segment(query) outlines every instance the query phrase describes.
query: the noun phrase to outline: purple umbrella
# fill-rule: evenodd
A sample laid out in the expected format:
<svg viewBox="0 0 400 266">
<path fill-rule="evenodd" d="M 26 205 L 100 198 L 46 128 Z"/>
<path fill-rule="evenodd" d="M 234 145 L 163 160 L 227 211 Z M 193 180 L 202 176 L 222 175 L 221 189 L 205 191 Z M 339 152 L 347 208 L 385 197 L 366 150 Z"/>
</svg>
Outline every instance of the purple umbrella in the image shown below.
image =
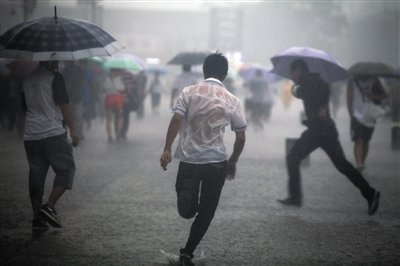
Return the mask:
<svg viewBox="0 0 400 266">
<path fill-rule="evenodd" d="M 270 59 L 273 65 L 273 68 L 271 72 L 279 75 L 286 78 L 291 79 L 290 66 L 294 60 L 301 59 L 305 61 L 310 71 L 315 73 L 319 73 L 326 82 L 331 83 L 341 80 L 346 79 L 349 77 L 347 72 L 331 55 L 324 51 L 306 47 L 292 47 L 274 56 Z"/>
</svg>

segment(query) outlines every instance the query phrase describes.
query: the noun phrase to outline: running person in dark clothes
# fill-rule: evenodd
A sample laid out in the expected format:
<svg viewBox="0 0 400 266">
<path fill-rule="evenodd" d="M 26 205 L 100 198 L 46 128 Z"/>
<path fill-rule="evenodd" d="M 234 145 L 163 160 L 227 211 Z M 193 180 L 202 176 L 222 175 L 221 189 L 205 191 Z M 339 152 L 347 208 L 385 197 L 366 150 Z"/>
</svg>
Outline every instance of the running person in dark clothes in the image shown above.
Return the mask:
<svg viewBox="0 0 400 266">
<path fill-rule="evenodd" d="M 330 158 L 336 168 L 350 180 L 356 187 L 360 189 L 362 196 L 367 200 L 368 206 L 368 214 L 371 215 L 378 211 L 380 192 L 370 186 L 369 184 L 361 174 L 346 158 L 338 138 L 338 132 L 335 124 L 330 115 L 329 108 L 329 103 L 330 87 L 317 73 L 310 73 L 308 66 L 303 60 L 299 59 L 294 61 L 291 65 L 291 71 L 292 79 L 297 85 L 293 87 L 293 92 L 294 96 L 302 100 L 304 105 L 307 120 L 303 122 L 307 127 L 293 147 L 287 156 L 287 168 L 289 176 L 288 187 L 288 198 L 278 201 L 284 204 L 297 206 L 301 206 L 302 202 L 302 198 L 300 168 L 300 163 L 305 157 L 318 148 L 322 148 Z"/>
</svg>

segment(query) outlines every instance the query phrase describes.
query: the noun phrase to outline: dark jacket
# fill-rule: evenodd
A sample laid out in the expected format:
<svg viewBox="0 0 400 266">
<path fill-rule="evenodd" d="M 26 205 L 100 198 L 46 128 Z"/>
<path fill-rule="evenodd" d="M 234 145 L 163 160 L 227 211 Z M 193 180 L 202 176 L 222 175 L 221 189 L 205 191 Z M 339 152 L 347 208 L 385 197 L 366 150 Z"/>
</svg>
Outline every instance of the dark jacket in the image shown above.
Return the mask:
<svg viewBox="0 0 400 266">
<path fill-rule="evenodd" d="M 329 123 L 333 123 L 330 114 L 329 108 L 330 86 L 321 78 L 319 74 L 312 73 L 308 73 L 303 75 L 298 85 L 299 85 L 295 91 L 293 91 L 294 96 L 298 98 L 303 100 L 304 107 L 307 120 L 302 122 L 307 126 L 310 127 L 323 125 Z"/>
</svg>

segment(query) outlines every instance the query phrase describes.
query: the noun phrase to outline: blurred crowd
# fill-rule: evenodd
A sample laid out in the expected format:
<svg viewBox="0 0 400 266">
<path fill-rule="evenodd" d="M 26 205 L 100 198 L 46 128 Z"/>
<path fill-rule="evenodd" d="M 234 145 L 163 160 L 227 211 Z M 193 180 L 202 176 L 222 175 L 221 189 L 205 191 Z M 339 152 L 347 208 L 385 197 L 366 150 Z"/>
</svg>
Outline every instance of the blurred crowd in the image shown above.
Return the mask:
<svg viewBox="0 0 400 266">
<path fill-rule="evenodd" d="M 135 70 L 119 68 L 104 68 L 102 59 L 90 58 L 73 61 L 64 61 L 60 62 L 58 71 L 63 74 L 67 91 L 74 114 L 75 124 L 81 141 L 85 138 L 85 131 L 91 127 L 93 121 L 105 124 L 105 136 L 110 143 L 127 139 L 128 130 L 134 130 L 134 125 L 130 125 L 131 118 L 130 114 L 135 112 L 136 120 L 144 119 L 147 102 L 153 116 L 169 110 L 160 108 L 163 98 L 169 108 L 172 108 L 179 94 L 184 87 L 200 81 L 204 78 L 196 66 L 182 64 L 181 69 L 175 67 L 180 73 L 168 73 L 165 67 L 157 65 L 150 65 L 145 68 Z M 251 64 L 232 69 L 224 82 L 225 87 L 233 94 L 241 98 L 244 106 L 249 127 L 259 131 L 270 121 L 275 104 L 280 101 L 285 110 L 289 109 L 293 101 L 292 88 L 293 82 L 283 78 L 268 71 L 266 67 Z M 22 137 L 24 125 L 24 115 L 21 109 L 21 100 L 22 82 L 38 64 L 30 61 L 10 60 L 1 59 L 0 64 L 0 129 L 11 131 Z M 384 111 L 383 116 L 399 116 L 392 111 L 396 112 L 396 87 L 399 81 L 395 79 L 384 79 L 382 83 L 389 96 L 380 104 Z M 332 114 L 335 119 L 341 105 L 345 104 L 345 98 L 347 81 L 333 83 L 330 100 Z"/>
</svg>

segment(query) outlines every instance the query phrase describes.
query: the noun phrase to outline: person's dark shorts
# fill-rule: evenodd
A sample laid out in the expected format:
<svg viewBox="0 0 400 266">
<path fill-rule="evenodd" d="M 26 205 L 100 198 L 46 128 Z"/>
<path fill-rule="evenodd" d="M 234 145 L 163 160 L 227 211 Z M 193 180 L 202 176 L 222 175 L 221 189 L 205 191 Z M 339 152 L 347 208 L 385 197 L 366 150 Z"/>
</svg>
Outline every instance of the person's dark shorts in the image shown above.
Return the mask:
<svg viewBox="0 0 400 266">
<path fill-rule="evenodd" d="M 362 140 L 365 142 L 369 142 L 372 137 L 374 131 L 374 127 L 368 127 L 362 124 L 355 119 L 351 119 L 351 138 L 353 142 L 358 140 Z"/>
<path fill-rule="evenodd" d="M 66 133 L 60 135 L 54 136 L 40 140 L 28 140 L 24 141 L 25 149 L 29 165 L 29 188 L 31 196 L 41 196 L 43 195 L 45 180 L 50 166 L 55 173 L 54 186 L 61 186 L 67 189 L 71 189 L 76 168 L 73 156 L 72 146 L 68 141 Z"/>
</svg>

